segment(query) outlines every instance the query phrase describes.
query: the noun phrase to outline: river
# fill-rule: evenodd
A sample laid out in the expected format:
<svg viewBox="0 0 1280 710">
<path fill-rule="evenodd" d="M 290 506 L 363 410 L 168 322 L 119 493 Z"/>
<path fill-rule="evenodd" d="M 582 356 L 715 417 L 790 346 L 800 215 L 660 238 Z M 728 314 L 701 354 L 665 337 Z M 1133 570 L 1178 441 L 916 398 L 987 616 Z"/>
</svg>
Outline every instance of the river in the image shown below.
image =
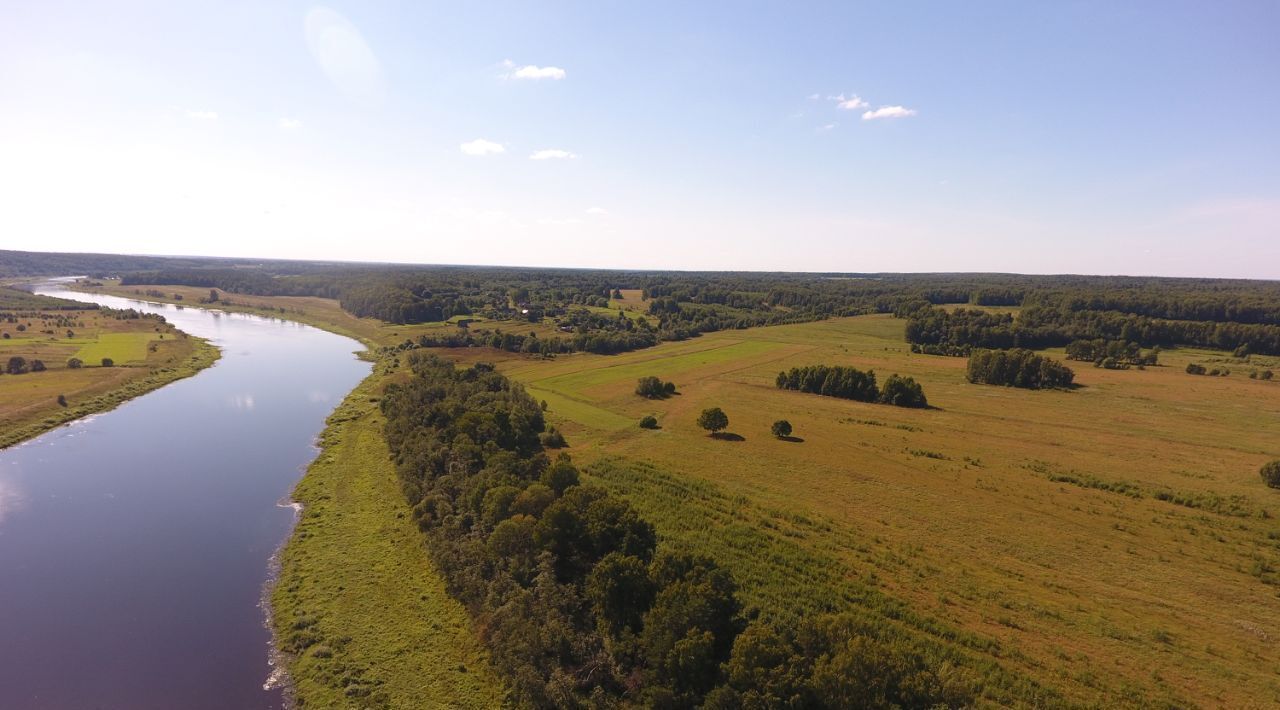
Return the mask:
<svg viewBox="0 0 1280 710">
<path fill-rule="evenodd" d="M 286 496 L 317 452 L 313 445 L 329 413 L 370 370 L 369 364 L 355 358 L 358 342 L 310 327 L 282 320 L 75 293 L 48 286 L 41 293 L 160 314 L 187 333 L 208 339 L 222 349 L 222 358 L 210 368 L 103 413 L 58 429 L 0 453 L 0 709 L 29 710 L 50 708 L 227 710 L 281 707 L 282 691 L 269 681 L 269 638 L 262 601 L 270 560 L 291 529 L 295 514 Z"/>
</svg>

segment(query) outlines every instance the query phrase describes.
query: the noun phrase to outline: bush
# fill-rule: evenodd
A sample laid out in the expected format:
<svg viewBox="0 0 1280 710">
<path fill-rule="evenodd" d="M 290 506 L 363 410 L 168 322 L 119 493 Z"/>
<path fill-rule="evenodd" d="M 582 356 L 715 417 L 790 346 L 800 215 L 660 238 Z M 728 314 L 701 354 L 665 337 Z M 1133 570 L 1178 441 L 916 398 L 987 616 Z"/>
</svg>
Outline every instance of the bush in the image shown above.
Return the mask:
<svg viewBox="0 0 1280 710">
<path fill-rule="evenodd" d="M 73 358 L 68 359 L 66 364 L 69 369 L 80 369 L 83 365 L 83 361 L 75 357 L 71 357 Z"/>
<path fill-rule="evenodd" d="M 657 377 L 653 376 L 647 376 L 639 379 L 635 390 L 636 394 L 650 399 L 660 399 L 668 397 L 676 393 L 676 388 L 673 382 L 664 382 Z"/>
<path fill-rule="evenodd" d="M 567 443 L 562 433 L 554 427 L 549 427 L 547 431 L 539 435 L 540 442 L 544 448 L 553 449 L 565 448 Z"/>
<path fill-rule="evenodd" d="M 1195 363 L 1189 363 L 1186 367 L 1187 374 L 1196 375 L 1203 375 L 1207 374 L 1206 368 L 1202 365 Z"/>
<path fill-rule="evenodd" d="M 30 368 L 32 372 L 41 372 L 47 369 L 45 365 L 42 360 L 37 359 L 33 359 L 31 362 Z"/>
<path fill-rule="evenodd" d="M 700 427 L 710 432 L 714 435 L 728 426 L 729 422 L 727 415 L 718 407 L 704 409 L 699 416 L 697 422 Z"/>
<path fill-rule="evenodd" d="M 28 370 L 28 364 L 25 358 L 18 356 L 13 356 L 9 358 L 5 371 L 9 374 L 17 375 L 26 373 Z"/>
<path fill-rule="evenodd" d="M 1265 370 L 1260 373 L 1259 378 L 1262 380 L 1267 381 L 1272 380 L 1274 375 L 1273 371 L 1269 370 Z"/>
<path fill-rule="evenodd" d="M 101 362 L 102 367 L 113 367 L 114 363 L 113 359 L 108 357 L 103 357 Z"/>
<path fill-rule="evenodd" d="M 69 406 L 64 394 L 59 394 L 57 397 L 57 402 L 60 406 L 65 407 Z"/>
<path fill-rule="evenodd" d="M 639 427 L 643 429 L 658 429 L 658 420 L 652 415 L 647 415 L 642 417 L 639 423 Z"/>
<path fill-rule="evenodd" d="M 904 377 L 894 374 L 885 380 L 881 391 L 880 400 L 884 403 L 902 407 L 919 408 L 927 407 L 928 403 L 921 386 L 911 377 Z"/>
<path fill-rule="evenodd" d="M 773 423 L 771 427 L 771 432 L 775 437 L 780 438 L 789 437 L 793 431 L 792 426 L 788 420 L 778 420 Z"/>
<path fill-rule="evenodd" d="M 1263 465 L 1260 470 L 1260 474 L 1264 482 L 1270 487 L 1280 489 L 1280 460 L 1275 460 Z"/>
</svg>

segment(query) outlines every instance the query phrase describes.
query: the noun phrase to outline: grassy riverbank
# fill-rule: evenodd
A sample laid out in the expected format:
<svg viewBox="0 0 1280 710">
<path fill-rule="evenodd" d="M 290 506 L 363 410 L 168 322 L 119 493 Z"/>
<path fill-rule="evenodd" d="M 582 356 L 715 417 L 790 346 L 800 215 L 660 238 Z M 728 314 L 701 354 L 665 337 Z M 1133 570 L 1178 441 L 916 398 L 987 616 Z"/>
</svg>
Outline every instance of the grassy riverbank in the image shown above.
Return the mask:
<svg viewBox="0 0 1280 710">
<path fill-rule="evenodd" d="M 196 373 L 214 363 L 221 356 L 217 348 L 200 338 L 192 337 L 155 318 L 117 318 L 111 310 L 69 308 L 66 302 L 18 292 L 11 299 L 6 288 L 0 298 L 0 367 L 11 370 L 11 358 L 24 361 L 21 374 L 6 373 L 0 377 L 0 450 L 80 418 L 112 409 L 126 401 Z M 104 357 L 112 360 L 112 366 L 103 366 Z"/>
<path fill-rule="evenodd" d="M 321 440 L 322 450 L 292 495 L 303 507 L 298 526 L 282 553 L 280 577 L 272 595 L 274 631 L 283 650 L 291 655 L 288 665 L 299 707 L 486 708 L 501 706 L 502 692 L 463 608 L 448 595 L 407 512 L 382 433 L 382 418 L 375 400 L 389 375 L 376 372 L 359 385 L 333 414 Z"/>
</svg>

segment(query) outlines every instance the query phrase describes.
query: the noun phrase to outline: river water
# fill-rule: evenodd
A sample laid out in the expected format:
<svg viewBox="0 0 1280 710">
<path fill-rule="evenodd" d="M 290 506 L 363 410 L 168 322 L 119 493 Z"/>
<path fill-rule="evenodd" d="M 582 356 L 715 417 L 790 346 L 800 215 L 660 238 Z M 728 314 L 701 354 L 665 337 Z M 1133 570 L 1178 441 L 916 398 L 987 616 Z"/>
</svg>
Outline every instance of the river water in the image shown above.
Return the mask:
<svg viewBox="0 0 1280 710">
<path fill-rule="evenodd" d="M 41 293 L 158 313 L 187 333 L 208 339 L 223 350 L 215 366 L 129 402 L 112 411 L 60 428 L 0 454 L 0 708 L 19 710 L 52 708 L 225 710 L 281 707 L 281 689 L 269 686 L 269 636 L 261 603 L 271 557 L 290 531 L 295 512 L 287 505 L 288 493 L 316 452 L 313 444 L 328 415 L 370 369 L 354 355 L 358 342 L 288 321 L 67 292 L 49 286 Z"/>
</svg>

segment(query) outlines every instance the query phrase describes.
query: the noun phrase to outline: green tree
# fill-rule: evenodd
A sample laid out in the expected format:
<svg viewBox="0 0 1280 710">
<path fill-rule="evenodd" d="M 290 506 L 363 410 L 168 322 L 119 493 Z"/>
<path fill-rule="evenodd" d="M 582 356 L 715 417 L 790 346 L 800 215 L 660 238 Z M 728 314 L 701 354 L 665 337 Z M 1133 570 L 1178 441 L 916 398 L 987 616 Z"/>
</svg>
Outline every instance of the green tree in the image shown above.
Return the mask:
<svg viewBox="0 0 1280 710">
<path fill-rule="evenodd" d="M 920 384 L 911 377 L 903 377 L 893 373 L 883 384 L 880 398 L 882 402 L 896 406 L 916 408 L 923 408 L 928 406 L 927 400 Z"/>
<path fill-rule="evenodd" d="M 1280 489 L 1280 460 L 1275 460 L 1263 465 L 1260 470 L 1260 474 L 1264 482 L 1270 487 Z"/>
<path fill-rule="evenodd" d="M 722 409 L 718 407 L 704 409 L 699 416 L 697 422 L 698 426 L 710 432 L 713 436 L 719 432 L 727 428 L 729 424 L 729 419 Z"/>
<path fill-rule="evenodd" d="M 639 423 L 640 428 L 647 429 L 658 429 L 658 420 L 652 415 L 647 415 L 642 417 Z"/>
<path fill-rule="evenodd" d="M 59 394 L 57 398 L 57 402 L 60 406 L 64 407 L 68 406 L 67 401 L 64 394 Z"/>
<path fill-rule="evenodd" d="M 28 370 L 28 364 L 25 358 L 20 356 L 13 356 L 9 358 L 6 369 L 6 372 L 13 375 L 22 374 L 26 373 Z"/>
<path fill-rule="evenodd" d="M 113 359 L 108 357 L 101 358 L 101 367 L 113 367 L 114 363 Z"/>
<path fill-rule="evenodd" d="M 83 361 L 75 357 L 69 358 L 66 364 L 69 369 L 78 369 L 82 367 Z"/>
<path fill-rule="evenodd" d="M 41 372 L 46 370 L 46 367 L 42 360 L 37 359 L 33 359 L 30 364 L 30 368 L 32 372 Z"/>
<path fill-rule="evenodd" d="M 774 436 L 778 438 L 782 438 L 789 437 L 793 431 L 792 426 L 788 420 L 778 420 L 773 423 L 771 427 L 771 431 Z"/>
</svg>

